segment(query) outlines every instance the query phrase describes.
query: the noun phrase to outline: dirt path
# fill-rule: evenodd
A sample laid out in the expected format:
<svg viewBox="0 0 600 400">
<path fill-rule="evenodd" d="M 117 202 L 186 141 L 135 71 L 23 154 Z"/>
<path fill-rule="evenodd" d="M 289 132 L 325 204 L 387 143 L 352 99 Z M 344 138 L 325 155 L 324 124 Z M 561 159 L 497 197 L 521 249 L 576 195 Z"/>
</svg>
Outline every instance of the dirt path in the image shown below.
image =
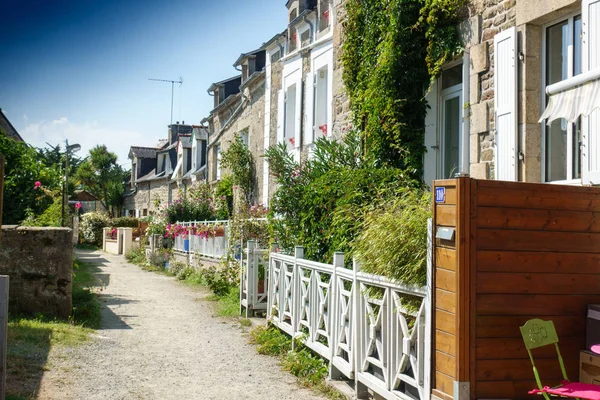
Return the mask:
<svg viewBox="0 0 600 400">
<path fill-rule="evenodd" d="M 138 267 L 125 262 L 124 258 L 98 252 L 80 251 L 79 256 L 85 261 L 94 263 L 100 267 L 99 277 L 106 286 L 101 295 L 103 323 L 92 343 L 68 352 L 55 352 L 50 354 L 50 370 L 43 375 L 39 399 L 240 399 L 310 399 L 319 398 L 315 393 L 298 387 L 293 377 L 282 370 L 274 358 L 258 355 L 237 323 L 213 316 L 212 304 L 203 299 L 207 292 L 185 287 L 170 278 L 142 270 Z"/>
</svg>

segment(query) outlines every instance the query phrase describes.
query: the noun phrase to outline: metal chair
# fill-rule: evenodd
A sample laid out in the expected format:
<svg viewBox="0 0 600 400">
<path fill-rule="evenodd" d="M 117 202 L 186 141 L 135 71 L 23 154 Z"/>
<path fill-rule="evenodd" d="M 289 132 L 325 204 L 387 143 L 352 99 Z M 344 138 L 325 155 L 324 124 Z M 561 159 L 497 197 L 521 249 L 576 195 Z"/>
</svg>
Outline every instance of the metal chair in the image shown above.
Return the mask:
<svg viewBox="0 0 600 400">
<path fill-rule="evenodd" d="M 530 358 L 538 388 L 529 391 L 529 394 L 541 394 L 546 400 L 550 400 L 550 396 L 581 399 L 596 400 L 600 400 L 600 386 L 596 385 L 577 382 L 570 382 L 567 376 L 563 361 L 558 344 L 559 339 L 552 321 L 544 321 L 540 319 L 531 319 L 520 328 L 524 343 Z M 538 371 L 535 365 L 534 359 L 531 353 L 531 349 L 538 348 L 554 344 L 556 351 L 562 374 L 563 380 L 560 385 L 553 387 L 543 386 L 540 379 Z"/>
</svg>

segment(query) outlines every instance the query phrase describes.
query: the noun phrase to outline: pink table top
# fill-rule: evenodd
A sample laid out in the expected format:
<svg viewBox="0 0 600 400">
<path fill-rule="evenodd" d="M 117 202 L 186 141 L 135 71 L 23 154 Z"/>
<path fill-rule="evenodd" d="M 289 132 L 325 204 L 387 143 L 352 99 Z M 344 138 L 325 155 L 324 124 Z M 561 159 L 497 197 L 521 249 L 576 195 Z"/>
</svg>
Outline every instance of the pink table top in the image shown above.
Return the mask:
<svg viewBox="0 0 600 400">
<path fill-rule="evenodd" d="M 600 344 L 596 344 L 591 347 L 591 351 L 597 354 L 600 354 Z"/>
</svg>

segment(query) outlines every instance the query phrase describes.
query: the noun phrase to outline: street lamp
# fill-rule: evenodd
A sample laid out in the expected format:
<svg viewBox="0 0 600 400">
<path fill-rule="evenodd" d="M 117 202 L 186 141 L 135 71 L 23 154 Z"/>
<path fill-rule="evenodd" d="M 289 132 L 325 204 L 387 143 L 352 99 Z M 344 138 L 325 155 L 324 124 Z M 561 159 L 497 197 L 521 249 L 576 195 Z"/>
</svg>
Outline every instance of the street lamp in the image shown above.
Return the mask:
<svg viewBox="0 0 600 400">
<path fill-rule="evenodd" d="M 65 140 L 66 150 L 65 155 L 66 153 L 65 168 L 65 179 L 63 188 L 62 215 L 62 226 L 64 227 L 66 224 L 66 220 L 65 216 L 66 214 L 65 209 L 68 202 L 68 181 L 69 159 L 69 154 L 79 151 L 82 147 L 78 144 L 69 145 L 67 140 Z"/>
</svg>

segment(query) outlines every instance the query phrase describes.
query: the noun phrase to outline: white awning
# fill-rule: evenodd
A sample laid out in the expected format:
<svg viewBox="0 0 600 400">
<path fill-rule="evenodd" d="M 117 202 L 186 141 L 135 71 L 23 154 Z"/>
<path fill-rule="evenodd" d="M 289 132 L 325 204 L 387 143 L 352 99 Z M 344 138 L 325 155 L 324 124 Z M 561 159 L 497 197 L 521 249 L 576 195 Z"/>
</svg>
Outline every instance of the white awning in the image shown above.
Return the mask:
<svg viewBox="0 0 600 400">
<path fill-rule="evenodd" d="M 546 109 L 540 118 L 539 122 L 546 120 L 548 125 L 553 121 L 557 119 L 563 118 L 570 122 L 575 122 L 582 115 L 587 116 L 595 109 L 600 109 L 600 69 L 587 72 L 549 86 L 547 92 L 549 99 Z"/>
</svg>

